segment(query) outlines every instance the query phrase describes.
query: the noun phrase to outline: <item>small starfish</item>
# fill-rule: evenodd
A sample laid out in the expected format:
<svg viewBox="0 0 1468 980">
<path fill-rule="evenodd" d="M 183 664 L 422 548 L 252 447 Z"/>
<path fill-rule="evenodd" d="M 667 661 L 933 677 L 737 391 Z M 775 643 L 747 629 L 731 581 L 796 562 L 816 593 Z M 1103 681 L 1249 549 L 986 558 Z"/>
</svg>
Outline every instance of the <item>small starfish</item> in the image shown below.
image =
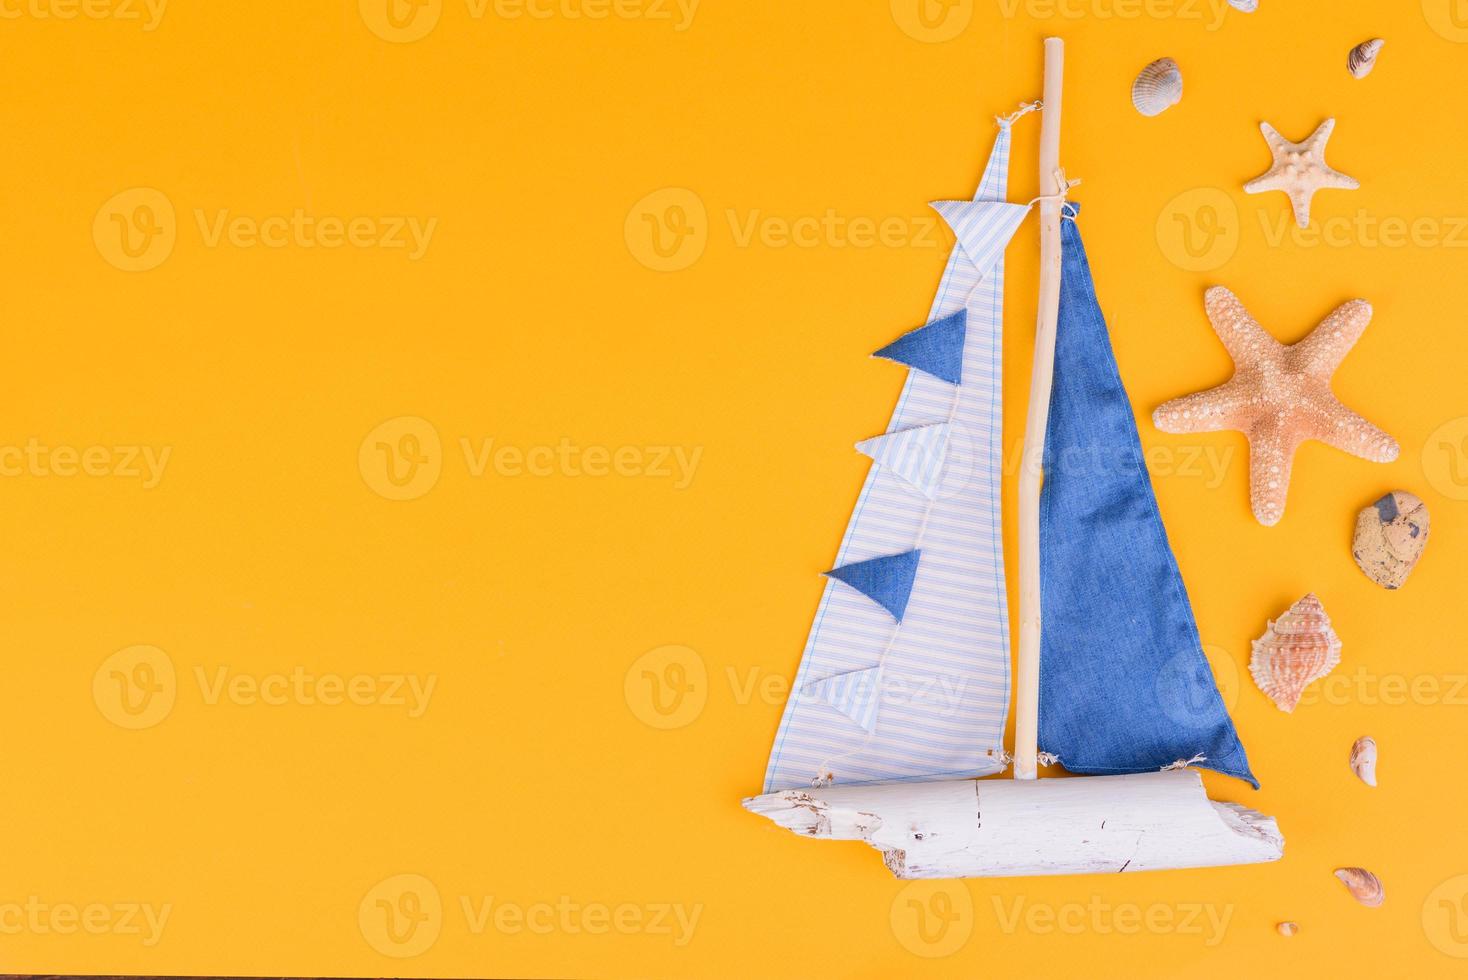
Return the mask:
<svg viewBox="0 0 1468 980">
<path fill-rule="evenodd" d="M 1331 392 L 1330 377 L 1368 325 L 1373 311 L 1369 303 L 1357 298 L 1339 306 L 1304 339 L 1290 346 L 1283 345 L 1266 332 L 1231 291 L 1216 285 L 1205 293 L 1205 307 L 1209 320 L 1235 363 L 1235 374 L 1226 384 L 1166 402 L 1153 413 L 1154 424 L 1165 433 L 1189 433 L 1234 430 L 1243 431 L 1250 444 L 1250 490 L 1252 511 L 1261 524 L 1272 527 L 1282 518 L 1295 450 L 1305 440 L 1315 439 L 1375 463 L 1395 461 L 1400 450 L 1395 439 L 1340 403 Z"/>
<path fill-rule="evenodd" d="M 1311 199 L 1315 191 L 1327 188 L 1358 189 L 1359 181 L 1329 167 L 1324 160 L 1325 146 L 1334 128 L 1335 118 L 1330 118 L 1322 122 L 1312 135 L 1299 144 L 1283 138 L 1268 122 L 1261 122 L 1260 127 L 1274 158 L 1271 169 L 1244 185 L 1244 191 L 1253 194 L 1279 189 L 1289 196 L 1299 228 L 1309 227 Z"/>
</svg>

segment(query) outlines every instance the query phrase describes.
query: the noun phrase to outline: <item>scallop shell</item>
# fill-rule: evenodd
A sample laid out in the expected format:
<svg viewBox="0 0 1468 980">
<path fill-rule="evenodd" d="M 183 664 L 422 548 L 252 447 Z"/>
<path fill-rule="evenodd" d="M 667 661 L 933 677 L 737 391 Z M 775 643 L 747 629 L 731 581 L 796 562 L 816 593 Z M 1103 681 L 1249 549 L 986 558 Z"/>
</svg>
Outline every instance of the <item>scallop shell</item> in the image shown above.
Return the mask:
<svg viewBox="0 0 1468 980">
<path fill-rule="evenodd" d="M 1374 739 L 1369 736 L 1363 736 L 1354 743 L 1351 750 L 1349 763 L 1352 772 L 1367 785 L 1373 788 L 1377 786 L 1376 770 L 1377 758 L 1377 745 Z"/>
<path fill-rule="evenodd" d="M 1258 0 L 1227 0 L 1230 6 L 1242 12 L 1251 13 L 1258 9 Z"/>
<path fill-rule="evenodd" d="M 1339 664 L 1342 644 L 1332 628 L 1322 605 L 1314 594 L 1307 594 L 1277 620 L 1268 622 L 1265 634 L 1253 643 L 1250 671 L 1257 685 L 1282 710 L 1288 713 L 1294 710 L 1305 688 L 1312 682 L 1326 675 Z"/>
<path fill-rule="evenodd" d="M 1356 45 L 1349 53 L 1347 63 L 1348 70 L 1353 77 L 1359 79 L 1366 77 L 1374 68 L 1378 54 L 1384 44 L 1384 40 L 1380 38 L 1374 38 Z"/>
<path fill-rule="evenodd" d="M 1384 900 L 1384 889 L 1378 877 L 1370 872 L 1358 867 L 1339 868 L 1333 873 L 1342 882 L 1353 897 L 1362 904 L 1368 907 L 1380 907 Z"/>
<path fill-rule="evenodd" d="M 1282 936 L 1289 937 L 1294 936 L 1299 930 L 1298 924 L 1292 921 L 1285 921 L 1277 924 L 1277 930 Z"/>
<path fill-rule="evenodd" d="M 1156 116 L 1182 99 L 1182 75 L 1176 62 L 1170 58 L 1161 58 L 1146 66 L 1134 81 L 1131 91 L 1132 102 L 1137 111 L 1146 117 Z"/>
</svg>

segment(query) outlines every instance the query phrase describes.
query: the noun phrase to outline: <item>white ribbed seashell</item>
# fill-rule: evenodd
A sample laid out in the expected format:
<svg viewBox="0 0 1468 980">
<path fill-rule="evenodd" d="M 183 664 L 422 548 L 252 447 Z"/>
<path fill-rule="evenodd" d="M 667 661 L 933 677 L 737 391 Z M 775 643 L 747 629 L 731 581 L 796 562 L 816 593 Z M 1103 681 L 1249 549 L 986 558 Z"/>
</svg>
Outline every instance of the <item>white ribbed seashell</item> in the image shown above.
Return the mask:
<svg viewBox="0 0 1468 980">
<path fill-rule="evenodd" d="M 1277 924 L 1277 931 L 1283 936 L 1288 937 L 1292 937 L 1299 931 L 1299 927 L 1297 923 L 1292 921 L 1284 921 Z"/>
<path fill-rule="evenodd" d="M 1228 0 L 1229 5 L 1236 9 L 1247 13 L 1251 13 L 1258 9 L 1258 0 Z"/>
<path fill-rule="evenodd" d="M 1342 882 L 1353 897 L 1362 904 L 1368 907 L 1380 907 L 1384 900 L 1384 888 L 1378 877 L 1365 869 L 1357 867 L 1339 868 L 1333 873 Z"/>
<path fill-rule="evenodd" d="M 1363 736 L 1354 743 L 1351 750 L 1349 763 L 1352 771 L 1357 776 L 1367 785 L 1371 787 L 1377 787 L 1376 769 L 1378 749 L 1375 740 L 1369 736 Z"/>
<path fill-rule="evenodd" d="M 1366 77 L 1373 69 L 1378 55 L 1385 41 L 1380 38 L 1374 38 L 1363 42 L 1350 50 L 1348 57 L 1347 66 L 1350 73 L 1353 77 L 1358 79 Z"/>
<path fill-rule="evenodd" d="M 1176 62 L 1170 58 L 1161 58 L 1147 65 L 1137 77 L 1132 85 L 1131 96 L 1134 107 L 1144 116 L 1156 116 L 1182 99 L 1182 75 Z"/>
</svg>

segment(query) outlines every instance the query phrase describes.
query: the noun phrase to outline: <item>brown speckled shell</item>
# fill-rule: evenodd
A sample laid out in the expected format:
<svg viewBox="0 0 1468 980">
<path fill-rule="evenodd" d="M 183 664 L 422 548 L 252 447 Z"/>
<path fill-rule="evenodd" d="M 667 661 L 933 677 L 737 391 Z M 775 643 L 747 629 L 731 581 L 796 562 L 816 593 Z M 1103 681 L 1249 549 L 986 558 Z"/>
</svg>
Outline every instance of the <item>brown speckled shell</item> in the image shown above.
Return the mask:
<svg viewBox="0 0 1468 980">
<path fill-rule="evenodd" d="M 1257 685 L 1282 710 L 1288 713 L 1294 710 L 1305 688 L 1312 682 L 1326 675 L 1339 664 L 1342 644 L 1331 627 L 1329 618 L 1315 594 L 1307 594 L 1277 620 L 1269 622 L 1265 634 L 1253 643 L 1250 671 Z"/>
<path fill-rule="evenodd" d="M 1423 501 L 1408 492 L 1398 490 L 1385 495 L 1359 513 L 1353 540 L 1353 557 L 1360 568 L 1373 582 L 1392 591 L 1401 587 L 1425 550 L 1430 529 L 1429 511 Z"/>
</svg>

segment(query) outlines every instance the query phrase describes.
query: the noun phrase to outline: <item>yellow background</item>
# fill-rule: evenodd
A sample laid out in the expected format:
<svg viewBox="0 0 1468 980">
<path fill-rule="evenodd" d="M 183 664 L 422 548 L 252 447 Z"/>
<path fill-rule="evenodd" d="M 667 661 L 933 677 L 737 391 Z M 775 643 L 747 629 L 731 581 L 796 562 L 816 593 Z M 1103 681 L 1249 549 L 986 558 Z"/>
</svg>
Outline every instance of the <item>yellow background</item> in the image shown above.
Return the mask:
<svg viewBox="0 0 1468 980">
<path fill-rule="evenodd" d="M 1468 951 L 1468 905 L 1452 923 L 1438 902 L 1468 895 L 1462 748 L 1468 717 L 1461 629 L 1468 462 L 1461 276 L 1468 247 L 1468 139 L 1456 117 L 1468 74 L 1468 10 L 1455 22 L 1449 0 L 1304 4 L 1267 0 L 1250 16 L 1201 0 L 991 0 L 918 10 L 906 0 L 703 0 L 689 21 L 673 3 L 555 0 L 545 18 L 451 0 L 398 8 L 396 28 L 373 3 L 170 3 L 151 31 L 142 6 L 8 0 L 0 26 L 4 359 L 0 445 L 169 449 L 157 486 L 125 473 L 68 476 L 28 463 L 0 478 L 0 620 L 6 627 L 0 910 L 26 904 L 170 907 L 159 942 L 119 928 L 66 935 L 0 918 L 0 968 L 11 971 L 468 976 L 1004 976 L 1447 975 Z M 1157 490 L 1202 629 L 1264 790 L 1209 774 L 1210 792 L 1277 816 L 1289 844 L 1278 865 L 1118 877 L 977 881 L 906 893 L 865 845 L 804 842 L 738 809 L 760 782 L 789 678 L 868 461 L 849 447 L 885 426 L 904 372 L 865 356 L 925 316 L 950 238 L 928 229 L 927 200 L 971 194 L 994 133 L 991 117 L 1039 94 L 1042 36 L 1067 39 L 1064 151 L 1122 372 L 1158 467 Z M 1201 314 L 1202 290 L 1227 283 L 1281 340 L 1298 339 L 1339 301 L 1368 297 L 1376 319 L 1335 378 L 1338 395 L 1402 441 L 1399 461 L 1375 466 L 1315 444 L 1300 451 L 1284 523 L 1269 530 L 1247 514 L 1246 449 L 1240 436 L 1164 437 L 1147 420 L 1160 401 L 1225 379 L 1230 363 Z M 1248 642 L 1293 599 L 1320 593 L 1346 645 L 1335 694 L 1283 715 L 1247 679 Z M 1285 240 L 1287 200 L 1239 190 L 1269 164 L 1260 119 L 1299 139 L 1333 114 L 1329 159 L 1363 188 L 1319 194 L 1314 217 L 1335 241 Z M 1391 594 L 1366 581 L 1348 555 L 1355 511 L 1397 486 L 1420 494 L 1433 511 L 1432 545 L 1405 590 Z M 198 674 L 261 679 L 301 669 L 313 675 L 435 678 L 428 707 L 207 699 Z M 205 234 L 219 213 L 256 221 L 297 211 L 384 231 L 394 215 L 437 222 L 424 252 L 287 236 L 274 247 Z M 1007 455 L 1016 447 L 1027 392 L 1036 243 L 1031 223 L 1011 248 L 1005 411 Z M 638 909 L 642 926 L 470 929 L 461 900 L 538 904 Z M 630 448 L 621 473 L 469 467 L 461 439 L 473 446 Z M 377 899 L 425 879 L 440 901 L 400 959 L 373 927 Z M 1186 98 L 1153 120 L 1129 106 L 1132 76 L 1163 54 L 1182 63 Z M 781 246 L 776 223 L 829 213 L 896 229 L 866 248 L 831 230 Z M 109 691 L 152 664 L 162 720 L 127 729 Z M 1387 884 L 1383 909 L 1358 907 L 1330 874 L 1343 863 L 1373 868 Z M 1017 122 L 1011 197 L 1034 195 L 1037 117 Z M 1381 743 L 1381 787 L 1367 790 L 1345 767 L 1350 742 L 1368 732 Z M 1375 74 L 1356 82 L 1343 67 L 1350 46 L 1376 34 L 1388 40 Z M 386 482 L 377 443 L 417 453 L 406 492 Z M 657 446 L 701 453 L 689 482 L 658 473 Z M 691 249 L 664 271 L 647 235 L 660 222 Z M 1176 237 L 1190 219 L 1225 233 L 1201 260 Z M 951 914 L 947 933 L 914 933 L 911 898 Z M 699 916 L 690 938 L 650 923 L 658 904 Z M 129 260 L 114 215 L 158 234 Z M 1384 219 L 1419 223 L 1412 243 L 1373 237 Z M 1184 923 L 1195 905 L 1228 919 L 1222 934 Z M 1005 505 L 1013 569 L 1013 468 Z"/>
</svg>

